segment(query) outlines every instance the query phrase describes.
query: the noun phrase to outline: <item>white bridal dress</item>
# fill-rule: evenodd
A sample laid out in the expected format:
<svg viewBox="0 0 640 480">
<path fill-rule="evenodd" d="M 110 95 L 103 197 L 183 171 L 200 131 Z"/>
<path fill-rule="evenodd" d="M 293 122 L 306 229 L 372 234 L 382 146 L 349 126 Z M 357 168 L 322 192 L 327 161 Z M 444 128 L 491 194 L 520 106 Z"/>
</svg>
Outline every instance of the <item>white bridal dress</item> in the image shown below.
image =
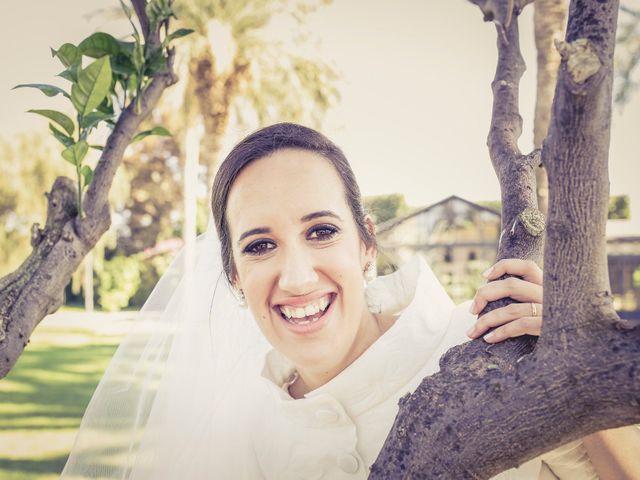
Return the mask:
<svg viewBox="0 0 640 480">
<path fill-rule="evenodd" d="M 327 384 L 294 401 L 287 388 L 297 375 L 292 364 L 267 344 L 247 310 L 238 307 L 222 272 L 219 243 L 212 226 L 198 240 L 195 258 L 178 255 L 149 298 L 132 333 L 121 344 L 87 408 L 74 447 L 62 475 L 62 479 L 155 479 L 290 480 L 332 479 L 365 480 L 395 418 L 399 398 L 416 388 L 422 378 L 437 371 L 439 357 L 450 347 L 468 340 L 464 333 L 475 319 L 464 306 L 455 307 L 425 262 L 417 256 L 392 275 L 378 278 L 367 287 L 368 304 L 398 316 L 393 326 L 345 370 Z M 494 478 L 527 480 L 560 478 L 570 480 L 597 478 L 580 442 L 574 442 Z"/>
</svg>

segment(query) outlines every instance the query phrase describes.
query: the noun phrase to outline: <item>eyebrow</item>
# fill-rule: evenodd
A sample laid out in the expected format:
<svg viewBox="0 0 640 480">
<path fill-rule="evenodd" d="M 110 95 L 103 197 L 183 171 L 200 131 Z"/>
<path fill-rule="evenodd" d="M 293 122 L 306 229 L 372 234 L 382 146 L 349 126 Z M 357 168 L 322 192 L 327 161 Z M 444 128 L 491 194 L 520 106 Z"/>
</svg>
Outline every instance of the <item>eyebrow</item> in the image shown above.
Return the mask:
<svg viewBox="0 0 640 480">
<path fill-rule="evenodd" d="M 271 229 L 266 227 L 259 227 L 244 232 L 240 236 L 237 243 L 238 245 L 246 238 L 253 235 L 263 234 L 267 233 L 271 233 Z"/>
<path fill-rule="evenodd" d="M 343 220 L 335 213 L 329 210 L 323 210 L 321 211 L 313 212 L 309 214 L 303 216 L 300 220 L 302 222 L 306 222 L 314 219 L 319 217 L 323 217 L 326 216 L 335 218 L 341 221 Z"/>
<path fill-rule="evenodd" d="M 342 221 L 341 217 L 335 213 L 329 210 L 321 210 L 323 211 L 318 211 L 307 214 L 300 218 L 300 222 L 307 222 L 314 219 L 327 216 L 335 218 Z M 271 229 L 267 227 L 260 227 L 251 229 L 241 234 L 238 240 L 238 245 L 246 238 L 253 235 L 263 234 L 267 233 L 271 233 Z"/>
</svg>

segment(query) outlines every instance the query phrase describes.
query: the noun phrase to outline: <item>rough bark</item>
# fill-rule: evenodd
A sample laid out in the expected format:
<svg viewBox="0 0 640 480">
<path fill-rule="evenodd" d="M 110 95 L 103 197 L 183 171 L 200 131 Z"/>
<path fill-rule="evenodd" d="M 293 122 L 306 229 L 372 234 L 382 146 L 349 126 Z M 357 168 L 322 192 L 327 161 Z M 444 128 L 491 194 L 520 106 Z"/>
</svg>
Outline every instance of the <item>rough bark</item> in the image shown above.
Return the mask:
<svg viewBox="0 0 640 480">
<path fill-rule="evenodd" d="M 608 195 L 607 165 L 611 110 L 612 65 L 618 1 L 573 0 L 570 7 L 566 43 L 559 46 L 562 56 L 549 133 L 541 152 L 550 180 L 550 206 L 544 257 L 545 262 L 543 330 L 532 352 L 529 339 L 517 339 L 489 347 L 481 338 L 450 350 L 442 359 L 440 372 L 424 380 L 414 393 L 404 397 L 391 432 L 369 476 L 374 479 L 424 478 L 439 479 L 488 478 L 563 444 L 602 429 L 640 422 L 640 326 L 617 317 L 612 305 L 606 264 L 605 235 Z M 522 217 L 523 210 L 535 203 L 533 155 L 520 156 L 516 144 L 521 124 L 517 109 L 517 83 L 523 67 L 517 42 L 517 4 L 508 25 L 503 20 L 508 16 L 497 17 L 499 59 L 493 87 L 494 101 L 489 140 L 490 154 L 503 191 L 515 189 L 520 193 L 503 193 L 503 229 L 499 256 L 520 252 L 519 258 L 535 258 L 540 240 L 538 218 L 534 209 Z M 510 1 L 496 7 L 506 13 Z"/>
<path fill-rule="evenodd" d="M 565 27 L 568 0 L 537 0 L 534 4 L 534 24 L 535 42 L 537 54 L 537 67 L 536 98 L 534 120 L 534 148 L 541 148 L 547 133 L 550 122 L 553 97 L 556 83 L 558 68 L 560 64 L 560 56 L 554 44 L 554 40 L 560 40 Z M 538 202 L 538 209 L 546 216 L 548 212 L 548 178 L 544 167 L 541 163 L 536 169 L 536 187 Z"/>
<path fill-rule="evenodd" d="M 85 196 L 83 218 L 78 215 L 76 204 L 77 191 L 73 181 L 64 177 L 57 178 L 48 197 L 48 208 L 45 228 L 41 229 L 34 225 L 32 243 L 33 251 L 18 269 L 0 280 L 0 379 L 7 375 L 24 349 L 33 330 L 45 316 L 57 310 L 63 302 L 63 291 L 85 256 L 110 226 L 108 195 L 115 173 L 121 162 L 125 150 L 142 121 L 149 115 L 165 89 L 177 81 L 173 72 L 173 51 L 170 51 L 166 70 L 154 76 L 148 87 L 141 93 L 140 110 L 136 112 L 134 100 L 120 115 L 112 132 L 108 138 Z M 159 30 L 149 32 L 149 23 L 145 13 L 145 0 L 131 0 L 142 26 L 146 42 L 155 45 L 159 44 Z"/>
</svg>

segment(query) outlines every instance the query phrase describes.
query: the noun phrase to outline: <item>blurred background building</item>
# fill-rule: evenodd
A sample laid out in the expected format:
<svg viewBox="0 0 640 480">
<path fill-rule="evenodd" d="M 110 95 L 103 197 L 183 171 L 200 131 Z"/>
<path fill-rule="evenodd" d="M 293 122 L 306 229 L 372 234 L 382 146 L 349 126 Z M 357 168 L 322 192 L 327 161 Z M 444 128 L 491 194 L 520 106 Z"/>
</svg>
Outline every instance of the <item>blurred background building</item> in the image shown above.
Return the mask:
<svg viewBox="0 0 640 480">
<path fill-rule="evenodd" d="M 392 271 L 413 255 L 420 254 L 425 258 L 453 299 L 458 302 L 471 298 L 476 290 L 484 281 L 481 273 L 495 261 L 501 222 L 498 202 L 492 202 L 494 206 L 472 202 L 456 196 L 450 196 L 436 203 L 399 217 L 390 219 L 378 225 L 379 260 L 378 269 L 381 274 Z M 609 273 L 615 308 L 625 317 L 640 317 L 640 234 L 628 219 L 629 213 L 628 197 L 620 196 L 611 198 L 607 234 L 607 242 Z"/>
<path fill-rule="evenodd" d="M 497 210 L 455 196 L 451 196 L 432 205 L 419 209 L 408 215 L 386 221 L 378 227 L 378 238 L 381 260 L 378 266 L 382 274 L 404 263 L 407 259 L 415 254 L 423 255 L 451 296 L 458 302 L 470 298 L 482 281 L 481 273 L 493 263 L 496 257 L 498 240 L 500 233 L 500 214 Z"/>
</svg>

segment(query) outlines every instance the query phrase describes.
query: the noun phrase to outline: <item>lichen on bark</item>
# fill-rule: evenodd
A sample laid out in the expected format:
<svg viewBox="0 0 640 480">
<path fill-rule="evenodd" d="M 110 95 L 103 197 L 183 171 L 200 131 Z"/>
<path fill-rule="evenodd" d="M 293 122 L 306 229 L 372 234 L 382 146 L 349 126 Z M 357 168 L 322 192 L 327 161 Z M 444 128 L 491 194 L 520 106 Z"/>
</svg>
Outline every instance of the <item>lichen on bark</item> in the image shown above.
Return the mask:
<svg viewBox="0 0 640 480">
<path fill-rule="evenodd" d="M 600 70 L 602 64 L 597 54 L 589 42 L 586 38 L 580 38 L 572 42 L 556 41 L 555 45 L 562 59 L 566 64 L 568 72 L 575 83 L 581 84 Z"/>
<path fill-rule="evenodd" d="M 518 216 L 519 221 L 520 221 L 529 235 L 536 237 L 542 234 L 545 228 L 545 218 L 543 214 L 538 210 L 533 208 L 525 208 Z"/>
</svg>

